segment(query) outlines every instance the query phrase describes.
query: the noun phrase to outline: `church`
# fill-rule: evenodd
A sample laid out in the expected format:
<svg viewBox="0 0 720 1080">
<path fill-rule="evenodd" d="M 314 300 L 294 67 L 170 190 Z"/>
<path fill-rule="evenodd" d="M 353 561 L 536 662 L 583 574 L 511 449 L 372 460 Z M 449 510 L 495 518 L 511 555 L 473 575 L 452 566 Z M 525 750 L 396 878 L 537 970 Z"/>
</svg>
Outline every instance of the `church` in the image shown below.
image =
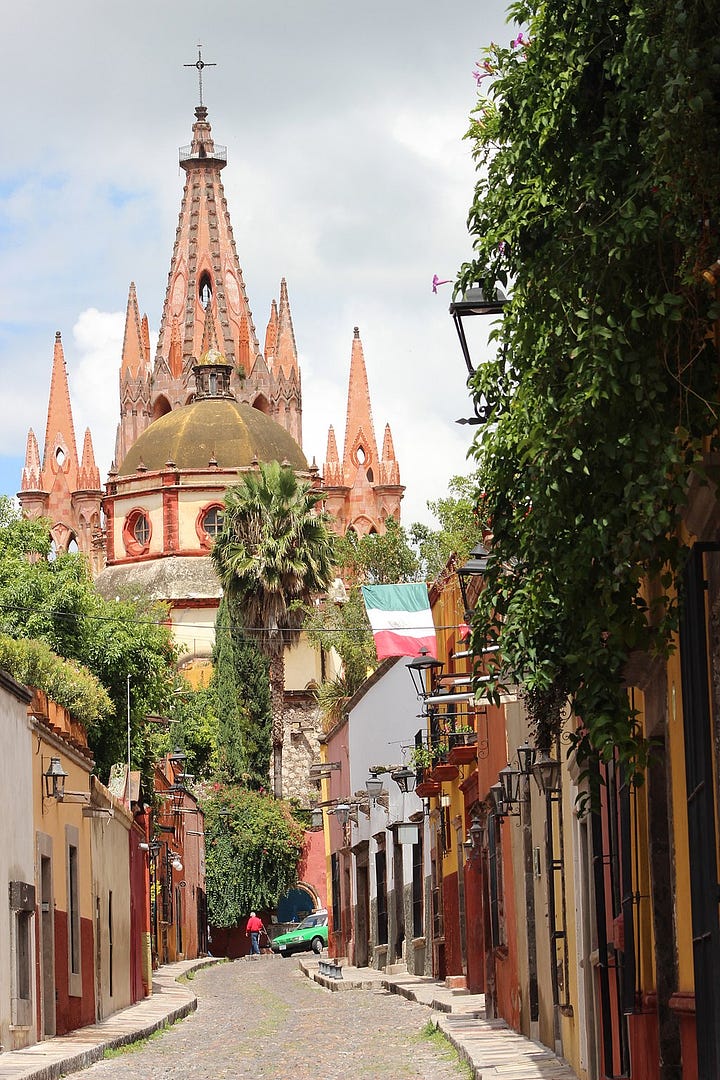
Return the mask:
<svg viewBox="0 0 720 1080">
<path fill-rule="evenodd" d="M 148 320 L 140 311 L 135 286 L 130 283 L 119 375 L 119 413 L 115 458 L 103 489 L 88 429 L 78 454 L 61 334 L 55 337 L 43 454 L 33 430 L 29 431 L 19 499 L 24 515 L 49 517 L 56 551 L 79 550 L 88 557 L 98 589 L 106 596 L 137 595 L 167 602 L 184 672 L 192 680 L 209 664 L 221 591 L 208 552 L 221 525 L 224 490 L 263 461 L 278 460 L 321 489 L 333 527 L 337 532 L 382 533 L 388 515 L 399 521 L 403 489 L 389 425 L 385 427 L 380 454 L 374 429 L 368 380 L 359 329 L 355 326 L 351 342 L 344 447 L 340 455 L 333 425 L 329 429 L 323 473 L 302 451 L 302 385 L 287 283 L 282 278 L 277 299 L 271 301 L 262 349 L 248 299 L 221 177 L 228 150 L 214 141 L 205 105 L 196 106 L 190 145 L 180 148 L 179 159 L 185 178 L 154 359 L 151 354 Z M 320 681 L 322 657 L 303 644 L 287 655 L 285 697 L 298 695 L 298 726 L 303 731 L 310 689 Z"/>
</svg>

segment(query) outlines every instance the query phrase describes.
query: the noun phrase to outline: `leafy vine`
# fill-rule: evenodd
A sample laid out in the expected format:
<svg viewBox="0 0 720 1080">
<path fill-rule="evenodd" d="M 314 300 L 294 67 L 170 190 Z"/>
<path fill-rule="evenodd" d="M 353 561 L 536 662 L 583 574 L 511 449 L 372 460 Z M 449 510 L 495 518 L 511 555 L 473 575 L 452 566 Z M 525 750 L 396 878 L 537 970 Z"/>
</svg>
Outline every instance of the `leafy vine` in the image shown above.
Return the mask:
<svg viewBox="0 0 720 1080">
<path fill-rule="evenodd" d="M 682 555 L 681 516 L 690 471 L 699 469 L 718 414 L 717 359 L 712 323 L 718 318 L 717 294 L 702 276 L 720 250 L 718 227 L 720 204 L 720 44 L 710 32 L 714 6 L 707 0 L 666 0 L 629 4 L 615 0 L 570 0 L 560 5 L 531 0 L 511 5 L 511 16 L 524 27 L 509 47 L 491 46 L 477 67 L 479 101 L 470 127 L 479 174 L 469 218 L 475 257 L 459 270 L 457 293 L 476 283 L 491 291 L 499 281 L 512 290 L 503 320 L 493 328 L 498 358 L 477 370 L 472 389 L 493 405 L 492 419 L 473 445 L 485 513 L 493 531 L 492 555 L 474 620 L 474 644 L 499 643 L 504 674 L 522 685 L 540 707 L 561 688 L 571 694 L 579 725 L 580 753 L 617 754 L 634 768 L 642 767 L 645 749 L 621 679 L 630 651 L 640 649 L 667 653 L 673 646 Z"/>
</svg>

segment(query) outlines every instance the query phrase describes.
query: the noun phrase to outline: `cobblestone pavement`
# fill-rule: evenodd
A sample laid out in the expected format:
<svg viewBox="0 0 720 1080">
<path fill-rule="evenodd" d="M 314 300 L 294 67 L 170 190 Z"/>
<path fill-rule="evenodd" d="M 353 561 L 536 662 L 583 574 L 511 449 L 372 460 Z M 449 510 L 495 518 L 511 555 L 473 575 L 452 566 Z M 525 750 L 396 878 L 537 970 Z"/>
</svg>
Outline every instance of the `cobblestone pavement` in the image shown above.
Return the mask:
<svg viewBox="0 0 720 1080">
<path fill-rule="evenodd" d="M 456 1061 L 448 1060 L 443 1051 L 420 1034 L 430 1018 L 427 1007 L 382 990 L 330 993 L 302 975 L 296 960 L 265 955 L 256 961 L 242 960 L 198 971 L 192 985 L 199 998 L 197 1012 L 134 1050 L 96 1064 L 74 1076 L 96 1080 L 238 1080 L 337 1080 L 397 1078 L 401 1080 L 457 1080 L 462 1074 Z"/>
</svg>

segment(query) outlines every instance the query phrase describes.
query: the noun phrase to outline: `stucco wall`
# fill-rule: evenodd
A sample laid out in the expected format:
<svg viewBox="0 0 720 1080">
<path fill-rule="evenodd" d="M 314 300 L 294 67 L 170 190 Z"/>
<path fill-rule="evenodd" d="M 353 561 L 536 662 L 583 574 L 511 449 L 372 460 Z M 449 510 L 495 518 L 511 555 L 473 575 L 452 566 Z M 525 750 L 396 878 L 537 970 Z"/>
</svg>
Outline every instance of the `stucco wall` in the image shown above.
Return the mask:
<svg viewBox="0 0 720 1080">
<path fill-rule="evenodd" d="M 116 800 L 112 800 L 113 817 L 103 814 L 90 819 L 93 894 L 95 905 L 96 1009 L 98 1021 L 131 1003 L 130 959 L 131 955 L 130 916 L 129 833 L 132 818 Z M 106 791 L 99 783 L 94 782 L 95 793 Z M 101 800 L 110 808 L 112 799 L 107 792 L 107 799 Z"/>
<path fill-rule="evenodd" d="M 32 796 L 32 748 L 25 701 L 21 699 L 22 689 L 0 673 L 0 738 L 3 744 L 0 759 L 0 820 L 3 824 L 3 834 L 0 846 L 0 897 L 4 910 L 0 919 L 0 1043 L 6 1051 L 28 1045 L 36 1041 L 35 1009 L 34 1005 L 35 991 L 32 964 L 29 973 L 29 999 L 13 1006 L 11 998 L 16 996 L 14 970 L 16 964 L 15 945 L 14 913 L 8 911 L 9 882 L 16 881 L 34 884 Z M 30 956 L 35 953 L 35 917 L 30 915 Z M 21 1019 L 28 1021 L 11 1031 L 11 1024 Z M 18 1016 L 18 1008 L 26 1016 Z"/>
</svg>

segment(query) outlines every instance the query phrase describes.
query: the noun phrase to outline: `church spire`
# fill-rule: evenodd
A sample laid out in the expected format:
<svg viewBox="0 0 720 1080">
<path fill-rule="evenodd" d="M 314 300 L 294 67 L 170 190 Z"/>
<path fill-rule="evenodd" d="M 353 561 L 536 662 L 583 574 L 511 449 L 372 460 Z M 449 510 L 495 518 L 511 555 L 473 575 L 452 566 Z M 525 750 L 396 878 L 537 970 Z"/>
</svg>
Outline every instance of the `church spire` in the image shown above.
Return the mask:
<svg viewBox="0 0 720 1080">
<path fill-rule="evenodd" d="M 217 339 L 216 346 L 234 368 L 239 366 L 242 354 L 248 357 L 247 374 L 260 350 L 238 258 L 221 177 L 228 158 L 226 148 L 214 142 L 205 106 L 196 107 L 191 144 L 180 149 L 180 165 L 186 176 L 159 333 L 154 375 L 154 396 L 168 402 L 171 408 L 185 403 L 192 392 L 192 368 L 202 354 L 207 307 L 211 313 Z M 179 371 L 173 343 L 176 320 L 182 346 L 182 363 Z M 234 370 L 234 384 L 239 377 Z"/>
<path fill-rule="evenodd" d="M 359 328 L 355 326 L 352 344 L 343 459 L 339 461 L 334 429 L 329 430 L 326 460 L 323 472 L 323 482 L 326 492 L 325 508 L 335 520 L 335 526 L 342 534 L 351 527 L 359 534 L 384 532 L 386 519 L 391 516 L 400 521 L 400 505 L 404 489 L 400 484 L 399 472 L 389 425 L 385 428 L 382 457 L 378 456 L 372 413 L 368 380 Z"/>
<path fill-rule="evenodd" d="M 358 326 L 355 326 L 353 337 L 348 392 L 345 437 L 343 459 L 346 479 L 351 481 L 359 464 L 374 469 L 379 461 L 372 418 L 369 388 L 363 350 Z"/>
<path fill-rule="evenodd" d="M 23 514 L 28 517 L 48 517 L 51 522 L 51 536 L 58 551 L 66 551 L 74 540 L 80 550 L 92 557 L 92 537 L 100 529 L 101 480 L 94 458 L 89 432 L 85 435 L 82 463 L 78 462 L 73 419 L 61 336 L 58 330 L 55 338 L 43 460 L 41 464 L 37 440 L 32 430 L 28 434 L 25 465 L 22 476 L 19 498 Z"/>
<path fill-rule="evenodd" d="M 150 396 L 149 334 L 146 316 L 140 317 L 135 285 L 132 281 L 129 287 L 119 381 L 120 407 L 120 422 L 117 429 L 116 446 L 116 461 L 121 463 L 133 442 L 149 424 L 151 419 Z"/>
<path fill-rule="evenodd" d="M 61 474 L 68 488 L 72 491 L 76 485 L 78 460 L 68 382 L 60 331 L 56 331 L 55 341 L 42 468 L 44 490 L 52 490 L 55 477 Z"/>
</svg>

